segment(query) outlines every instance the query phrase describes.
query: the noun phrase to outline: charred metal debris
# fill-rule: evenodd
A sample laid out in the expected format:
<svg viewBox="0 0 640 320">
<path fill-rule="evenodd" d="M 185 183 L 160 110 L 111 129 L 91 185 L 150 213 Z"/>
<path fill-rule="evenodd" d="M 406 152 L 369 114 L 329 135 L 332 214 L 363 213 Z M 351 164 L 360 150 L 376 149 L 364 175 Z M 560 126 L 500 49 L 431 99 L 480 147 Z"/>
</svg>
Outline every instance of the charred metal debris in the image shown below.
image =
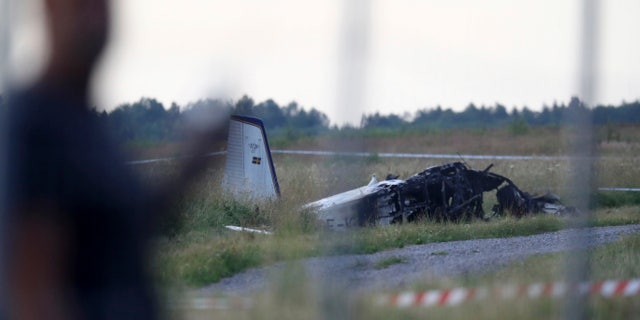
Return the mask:
<svg viewBox="0 0 640 320">
<path fill-rule="evenodd" d="M 474 218 L 485 218 L 483 207 L 483 193 L 496 190 L 497 201 L 492 210 L 492 215 L 503 215 L 509 213 L 514 216 L 520 217 L 531 214 L 543 213 L 561 215 L 575 212 L 575 208 L 564 206 L 557 195 L 549 193 L 542 195 L 532 195 L 519 189 L 511 180 L 503 176 L 490 172 L 492 165 L 481 171 L 472 169 L 462 162 L 454 162 L 428 168 L 404 180 L 400 180 L 395 176 L 388 176 L 388 179 L 366 187 L 361 188 L 360 196 L 348 201 L 329 203 L 325 200 L 316 204 L 320 218 L 331 227 L 347 227 L 357 225 L 383 225 L 426 218 L 443 221 L 459 221 Z M 338 213 L 346 211 L 352 211 L 352 214 Z"/>
</svg>

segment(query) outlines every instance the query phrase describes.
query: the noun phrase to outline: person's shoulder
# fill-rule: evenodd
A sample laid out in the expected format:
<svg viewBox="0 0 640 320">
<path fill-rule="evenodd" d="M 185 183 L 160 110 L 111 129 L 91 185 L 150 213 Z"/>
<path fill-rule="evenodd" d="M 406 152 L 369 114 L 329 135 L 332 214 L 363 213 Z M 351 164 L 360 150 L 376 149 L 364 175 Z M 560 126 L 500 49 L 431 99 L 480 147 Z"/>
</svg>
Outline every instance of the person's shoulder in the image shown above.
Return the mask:
<svg viewBox="0 0 640 320">
<path fill-rule="evenodd" d="M 45 123 L 57 122 L 68 118 L 82 108 L 80 99 L 74 99 L 73 95 L 62 90 L 58 90 L 55 86 L 49 86 L 41 84 L 37 84 L 32 86 L 12 91 L 9 102 L 9 119 L 13 121 L 20 121 L 37 122 L 41 121 Z"/>
<path fill-rule="evenodd" d="M 9 104 L 10 108 L 16 111 L 28 111 L 32 108 L 39 108 L 44 109 L 42 105 L 53 106 L 63 102 L 62 95 L 56 92 L 55 88 L 49 87 L 42 84 L 35 84 L 30 86 L 15 89 L 10 91 L 10 99 Z"/>
</svg>

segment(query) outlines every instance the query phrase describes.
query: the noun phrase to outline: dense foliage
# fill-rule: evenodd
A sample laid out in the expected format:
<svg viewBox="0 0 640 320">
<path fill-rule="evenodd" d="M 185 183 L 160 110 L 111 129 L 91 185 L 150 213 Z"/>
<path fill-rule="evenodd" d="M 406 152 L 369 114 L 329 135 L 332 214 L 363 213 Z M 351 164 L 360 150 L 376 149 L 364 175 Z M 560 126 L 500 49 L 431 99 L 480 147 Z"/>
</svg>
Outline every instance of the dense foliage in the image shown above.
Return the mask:
<svg viewBox="0 0 640 320">
<path fill-rule="evenodd" d="M 491 107 L 478 107 L 471 102 L 462 112 L 455 112 L 449 109 L 443 109 L 439 106 L 434 109 L 423 109 L 416 112 L 412 119 L 404 119 L 396 115 L 382 115 L 378 113 L 362 116 L 361 128 L 398 128 L 402 127 L 413 128 L 440 128 L 485 127 L 494 127 L 518 124 L 533 126 L 554 126 L 566 124 L 572 113 L 589 111 L 577 97 L 572 97 L 568 104 L 554 102 L 551 107 L 544 105 L 541 111 L 533 111 L 526 107 L 519 110 L 515 107 L 509 113 L 504 105 L 498 104 Z M 640 102 L 636 101 L 632 103 L 623 103 L 618 106 L 597 106 L 591 110 L 593 119 L 595 125 L 614 124 L 625 124 L 640 123 Z"/>
<path fill-rule="evenodd" d="M 307 111 L 294 102 L 282 107 L 271 100 L 256 104 L 246 95 L 236 102 L 208 99 L 199 101 L 180 107 L 174 103 L 167 109 L 159 101 L 149 98 L 143 98 L 136 103 L 124 104 L 109 112 L 104 111 L 96 114 L 112 133 L 116 140 L 121 142 L 142 141 L 171 141 L 180 140 L 193 119 L 199 118 L 203 114 L 225 117 L 231 114 L 253 116 L 263 119 L 267 130 L 273 135 L 314 135 L 327 130 L 329 126 L 329 121 L 326 115 L 315 109 Z"/>
<path fill-rule="evenodd" d="M 576 97 L 572 97 L 568 104 L 554 102 L 551 106 L 544 105 L 540 111 L 533 111 L 526 107 L 508 110 L 504 105 L 484 106 L 479 107 L 471 103 L 463 111 L 458 112 L 440 107 L 418 110 L 412 115 L 383 114 L 377 113 L 363 115 L 359 127 L 346 126 L 341 128 L 330 126 L 330 120 L 326 114 L 314 108 L 309 110 L 294 102 L 282 106 L 270 99 L 256 104 L 253 99 L 245 95 L 235 102 L 209 99 L 199 101 L 182 106 L 173 103 L 168 108 L 154 98 L 143 98 L 136 102 L 121 105 L 109 112 L 94 111 L 97 116 L 119 142 L 145 142 L 174 141 L 182 139 L 186 128 L 190 126 L 189 119 L 198 118 L 202 110 L 225 118 L 230 114 L 254 116 L 262 119 L 271 138 L 290 140 L 305 136 L 312 136 L 329 132 L 352 132 L 356 131 L 365 133 L 411 131 L 427 131 L 436 129 L 497 127 L 508 126 L 516 134 L 526 132 L 529 126 L 557 126 L 567 124 L 571 114 L 590 112 L 595 125 L 630 124 L 640 123 L 640 101 L 628 103 L 624 102 L 617 106 L 599 106 L 589 109 Z M 2 96 L 0 96 L 0 109 L 4 108 Z"/>
</svg>

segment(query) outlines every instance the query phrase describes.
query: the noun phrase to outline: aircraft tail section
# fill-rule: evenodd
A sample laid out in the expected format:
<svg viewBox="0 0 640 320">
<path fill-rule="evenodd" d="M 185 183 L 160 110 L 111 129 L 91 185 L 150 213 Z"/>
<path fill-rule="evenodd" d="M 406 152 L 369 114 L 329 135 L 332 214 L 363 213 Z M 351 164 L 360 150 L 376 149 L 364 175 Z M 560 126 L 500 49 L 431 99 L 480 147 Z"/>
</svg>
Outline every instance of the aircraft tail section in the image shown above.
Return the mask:
<svg viewBox="0 0 640 320">
<path fill-rule="evenodd" d="M 280 191 L 263 122 L 257 118 L 242 116 L 232 116 L 230 121 L 225 172 L 223 183 L 223 188 L 234 196 L 245 199 L 262 200 L 275 198 L 280 195 Z"/>
</svg>

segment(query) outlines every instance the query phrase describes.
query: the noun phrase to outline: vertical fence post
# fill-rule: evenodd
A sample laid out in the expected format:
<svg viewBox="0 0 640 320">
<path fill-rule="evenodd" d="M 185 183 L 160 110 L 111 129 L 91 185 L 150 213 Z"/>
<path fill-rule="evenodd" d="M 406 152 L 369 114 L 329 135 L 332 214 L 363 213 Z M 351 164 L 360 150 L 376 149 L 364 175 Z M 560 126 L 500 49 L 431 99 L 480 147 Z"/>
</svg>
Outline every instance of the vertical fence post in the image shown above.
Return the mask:
<svg viewBox="0 0 640 320">
<path fill-rule="evenodd" d="M 579 48 L 579 84 L 580 100 L 572 99 L 569 106 L 569 115 L 565 124 L 571 155 L 571 174 L 566 187 L 570 197 L 581 213 L 571 221 L 571 227 L 575 228 L 573 236 L 570 240 L 574 249 L 567 255 L 566 270 L 567 281 L 572 284 L 577 284 L 589 280 L 590 270 L 590 256 L 588 250 L 583 249 L 589 238 L 588 224 L 593 215 L 591 211 L 591 199 L 594 189 L 594 164 L 596 156 L 592 110 L 597 92 L 598 14 L 598 0 L 583 0 L 580 21 L 581 42 Z M 587 301 L 586 296 L 581 296 L 574 292 L 567 298 L 565 313 L 566 319 L 585 319 L 587 315 Z"/>
<path fill-rule="evenodd" d="M 0 101 L 0 131 L 0 318 L 6 317 L 6 298 L 4 290 L 5 286 L 5 275 L 4 270 L 5 266 L 4 259 L 4 250 L 5 244 L 2 235 L 6 234 L 4 226 L 6 205 L 5 201 L 6 191 L 6 148 L 7 138 L 6 107 L 8 103 L 8 67 L 10 36 L 10 21 L 11 17 L 10 12 L 10 0 L 0 0 Z"/>
</svg>

